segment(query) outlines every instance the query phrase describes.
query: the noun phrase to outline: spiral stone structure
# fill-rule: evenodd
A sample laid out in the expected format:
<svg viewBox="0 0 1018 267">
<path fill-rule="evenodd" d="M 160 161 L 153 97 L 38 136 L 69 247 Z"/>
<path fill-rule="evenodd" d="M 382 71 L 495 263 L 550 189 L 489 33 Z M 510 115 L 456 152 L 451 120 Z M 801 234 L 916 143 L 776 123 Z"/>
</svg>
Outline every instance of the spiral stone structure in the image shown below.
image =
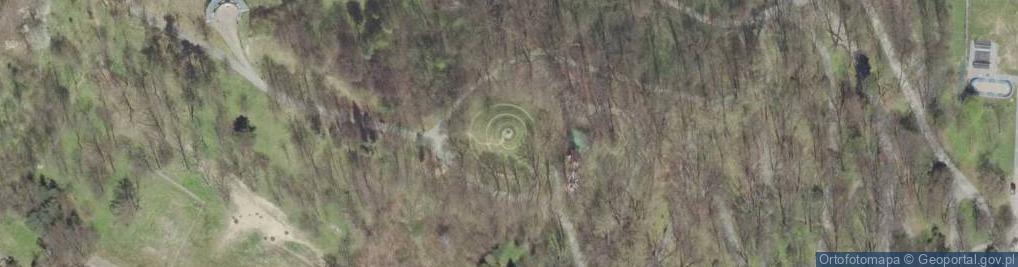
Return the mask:
<svg viewBox="0 0 1018 267">
<path fill-rule="evenodd" d="M 531 114 L 522 107 L 514 104 L 499 103 L 484 106 L 473 118 L 470 122 L 467 134 L 479 152 L 477 156 L 481 164 L 487 165 L 492 172 L 475 178 L 476 185 L 486 188 L 497 196 L 513 199 L 520 198 L 527 199 L 535 184 L 534 169 L 530 165 L 530 153 L 533 142 L 535 121 Z"/>
<path fill-rule="evenodd" d="M 525 110 L 519 106 L 511 104 L 495 104 L 488 107 L 482 112 L 476 115 L 470 125 L 470 135 L 474 142 L 478 144 L 484 150 L 498 154 L 516 157 L 522 148 L 529 143 L 533 133 L 534 118 Z"/>
</svg>

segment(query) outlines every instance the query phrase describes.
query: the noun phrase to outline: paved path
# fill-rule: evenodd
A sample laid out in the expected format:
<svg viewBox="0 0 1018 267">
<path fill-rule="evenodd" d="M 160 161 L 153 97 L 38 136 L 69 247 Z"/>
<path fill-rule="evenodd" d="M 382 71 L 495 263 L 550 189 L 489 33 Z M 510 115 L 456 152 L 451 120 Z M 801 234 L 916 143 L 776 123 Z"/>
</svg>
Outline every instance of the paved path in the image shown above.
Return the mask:
<svg viewBox="0 0 1018 267">
<path fill-rule="evenodd" d="M 267 83 L 262 79 L 258 73 L 250 63 L 242 46 L 237 29 L 241 10 L 236 5 L 230 4 L 224 4 L 215 10 L 215 15 L 210 22 L 212 26 L 221 36 L 231 52 L 232 57 L 227 57 L 230 62 L 230 67 L 236 71 L 251 82 L 255 87 L 264 92 L 269 92 Z"/>
</svg>

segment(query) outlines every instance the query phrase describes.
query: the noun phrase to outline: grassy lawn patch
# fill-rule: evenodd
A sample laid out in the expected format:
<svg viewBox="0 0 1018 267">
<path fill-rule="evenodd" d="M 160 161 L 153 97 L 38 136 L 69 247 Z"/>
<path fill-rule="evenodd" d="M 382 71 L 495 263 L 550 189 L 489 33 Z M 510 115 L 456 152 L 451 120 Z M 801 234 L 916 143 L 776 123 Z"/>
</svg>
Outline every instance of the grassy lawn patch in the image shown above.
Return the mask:
<svg viewBox="0 0 1018 267">
<path fill-rule="evenodd" d="M 965 39 L 965 29 L 966 11 L 965 0 L 952 0 L 949 4 L 950 10 L 949 8 L 952 29 L 951 34 L 950 53 L 951 59 L 947 62 L 962 62 L 966 56 L 967 46 Z"/>
<path fill-rule="evenodd" d="M 213 247 L 218 233 L 223 227 L 226 221 L 224 216 L 225 204 L 220 200 L 211 187 L 202 184 L 200 174 L 191 172 L 166 170 L 166 174 L 206 202 L 204 206 L 200 205 L 188 195 L 155 174 L 140 179 L 138 196 L 140 207 L 132 220 L 122 220 L 101 205 L 97 206 L 92 224 L 99 235 L 99 247 L 105 254 L 122 261 L 143 265 L 164 262 L 186 262 L 198 263 L 216 257 L 215 252 L 209 249 Z"/>
<path fill-rule="evenodd" d="M 510 262 L 516 263 L 527 253 L 528 247 L 526 244 L 520 245 L 515 242 L 505 242 L 484 258 L 485 265 L 481 266 L 509 266 Z"/>
<path fill-rule="evenodd" d="M 1001 0 L 988 0 L 986 1 L 971 1 L 971 5 L 969 13 L 969 27 L 971 38 L 974 40 L 981 39 L 994 41 L 998 45 L 999 59 L 998 69 L 1013 74 L 1018 71 L 1018 39 L 1015 38 L 1015 34 L 1018 34 L 1018 27 L 1014 27 L 1012 21 L 1017 17 L 1018 11 L 1018 2 Z M 964 13 L 964 1 L 959 1 L 961 12 Z"/>
<path fill-rule="evenodd" d="M 969 244 L 982 244 L 987 242 L 990 240 L 989 233 L 987 233 L 985 228 L 980 228 L 977 222 L 979 216 L 977 210 L 973 201 L 965 201 L 959 206 L 958 215 L 961 220 L 960 225 L 961 231 L 966 234 L 962 237 L 967 240 Z"/>
<path fill-rule="evenodd" d="M 264 93 L 253 87 L 248 81 L 237 75 L 221 75 L 219 81 L 219 85 L 228 96 L 227 117 L 232 119 L 240 115 L 244 115 L 249 118 L 252 125 L 256 127 L 254 134 L 254 150 L 267 155 L 272 163 L 289 170 L 292 162 L 284 156 L 291 153 L 285 144 L 289 143 L 290 134 L 285 123 L 281 122 L 278 114 L 287 114 L 283 112 L 276 112 L 269 109 L 272 100 Z"/>
<path fill-rule="evenodd" d="M 961 104 L 959 113 L 955 120 L 947 125 L 945 132 L 946 146 L 962 170 L 969 174 L 977 174 L 981 156 L 985 154 L 989 156 L 990 163 L 1004 171 L 1009 177 L 1012 171 L 1014 140 L 1014 103 L 1009 101 L 979 99 L 973 97 Z"/>
<path fill-rule="evenodd" d="M 42 252 L 41 249 L 35 243 L 39 236 L 25 225 L 24 219 L 18 217 L 12 214 L 0 214 L 0 254 L 11 256 L 23 266 L 29 266 L 35 254 Z"/>
</svg>

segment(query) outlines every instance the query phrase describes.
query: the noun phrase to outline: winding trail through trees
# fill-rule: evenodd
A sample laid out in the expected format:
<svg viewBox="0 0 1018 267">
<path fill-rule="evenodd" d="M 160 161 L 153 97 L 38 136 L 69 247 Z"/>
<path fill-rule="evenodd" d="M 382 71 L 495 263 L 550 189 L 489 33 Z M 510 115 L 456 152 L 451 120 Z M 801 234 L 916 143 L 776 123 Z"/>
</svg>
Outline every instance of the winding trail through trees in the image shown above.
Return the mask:
<svg viewBox="0 0 1018 267">
<path fill-rule="evenodd" d="M 869 1 L 861 1 L 871 22 L 873 30 L 879 40 L 879 44 L 888 62 L 891 71 L 899 79 L 899 87 L 908 102 L 916 121 L 928 145 L 933 151 L 936 158 L 947 166 L 953 178 L 953 196 L 956 204 L 962 200 L 969 199 L 974 199 L 977 207 L 983 214 L 992 215 L 986 201 L 981 194 L 965 175 L 955 165 L 937 139 L 936 135 L 927 120 L 926 111 L 923 106 L 922 101 L 902 67 L 897 54 L 876 10 Z M 958 239 L 957 230 L 949 236 L 949 245 Z M 948 223 L 956 224 L 957 219 L 952 220 Z M 990 215 L 991 224 L 993 219 Z"/>
<path fill-rule="evenodd" d="M 895 203 L 896 199 L 895 194 L 897 189 L 898 181 L 894 179 L 879 187 L 879 203 L 878 216 L 880 223 L 877 231 L 879 238 L 877 245 L 877 251 L 888 251 L 891 243 L 891 227 L 893 223 Z M 871 94 L 867 94 L 867 98 L 876 104 L 878 114 L 875 128 L 878 135 L 878 143 L 880 148 L 896 165 L 900 166 L 900 155 L 892 141 L 893 140 L 887 132 L 887 112 L 881 100 Z M 821 56 L 830 91 L 838 90 L 834 83 L 835 78 L 829 52 L 813 33 L 812 38 L 817 51 Z M 827 200 L 824 207 L 822 222 L 824 228 L 830 235 L 834 235 L 834 228 L 828 205 L 832 198 L 829 187 L 825 187 L 824 193 Z M 828 127 L 829 142 L 828 146 L 836 150 L 838 140 L 836 136 L 838 129 L 837 120 L 830 120 Z M 827 102 L 832 112 L 837 112 L 830 97 Z"/>
<path fill-rule="evenodd" d="M 272 92 L 271 87 L 261 77 L 248 60 L 242 46 L 237 29 L 239 10 L 233 5 L 225 5 L 217 9 L 212 26 L 228 46 L 229 52 L 224 52 L 217 49 L 201 38 L 184 31 L 177 33 L 180 38 L 206 49 L 212 57 L 221 60 L 226 60 L 229 66 L 257 89 L 274 97 L 282 103 L 292 106 L 308 108 L 298 102 L 293 101 L 284 95 Z M 432 150 L 447 167 L 455 161 L 455 155 L 446 147 L 447 134 L 444 128 L 446 122 L 485 81 L 489 81 L 502 72 L 506 67 L 517 63 L 516 59 L 496 62 L 497 67 L 481 77 L 461 94 L 435 125 L 423 132 L 410 130 L 399 126 L 378 121 L 371 124 L 375 129 L 387 133 L 394 134 L 408 140 L 417 141 L 419 137 L 428 140 Z M 570 252 L 577 267 L 586 267 L 586 260 L 576 236 L 575 227 L 566 211 L 559 173 L 555 172 L 553 184 L 553 200 L 552 207 L 566 236 Z M 264 212 L 263 216 L 270 216 L 269 223 L 259 223 L 255 225 L 232 225 L 222 241 L 227 242 L 235 238 L 237 232 L 249 230 L 268 232 L 278 232 L 282 229 L 296 229 L 288 225 L 277 208 L 259 209 L 258 213 Z M 244 196 L 244 207 L 257 204 L 262 206 L 271 205 L 265 201 L 255 201 L 261 198 L 246 190 L 237 190 L 236 186 L 230 193 L 236 198 L 238 193 Z M 156 171 L 157 175 L 204 206 L 204 201 L 195 194 L 160 171 Z M 132 15 L 140 17 L 151 26 L 163 28 L 158 17 L 144 12 Z M 286 240 L 303 245 L 319 256 L 323 253 L 312 244 L 296 237 L 295 232 Z M 312 261 L 282 245 L 282 249 L 308 265 L 317 265 L 321 262 Z M 322 106 L 315 106 L 313 110 L 328 116 L 342 116 L 337 112 L 330 112 Z M 535 51 L 530 56 L 544 56 L 544 51 Z"/>
<path fill-rule="evenodd" d="M 810 30 L 811 38 L 818 53 L 821 57 L 828 83 L 828 92 L 827 103 L 828 109 L 832 116 L 837 116 L 838 112 L 833 100 L 838 94 L 838 89 L 834 81 L 835 77 L 831 57 L 827 49 L 820 40 L 814 30 Z M 821 220 L 823 228 L 827 236 L 833 239 L 835 235 L 835 228 L 830 210 L 833 205 L 833 196 L 830 182 L 825 183 L 823 191 L 824 201 Z M 827 148 L 836 153 L 840 150 L 839 141 L 839 128 L 838 121 L 833 119 L 828 119 L 827 136 Z M 826 240 L 822 239 L 819 241 L 825 247 L 831 247 L 826 244 Z"/>
<path fill-rule="evenodd" d="M 397 125 L 380 122 L 374 122 L 376 128 L 385 133 L 391 133 L 411 141 L 416 141 L 419 137 L 424 139 L 430 147 L 434 155 L 439 158 L 444 167 L 448 167 L 454 164 L 456 154 L 449 151 L 447 143 L 448 137 L 448 133 L 445 129 L 446 122 L 450 119 L 455 112 L 459 111 L 466 99 L 470 97 L 484 83 L 491 80 L 502 72 L 506 66 L 510 66 L 515 64 L 517 60 L 514 59 L 504 62 L 500 60 L 495 62 L 496 67 L 481 77 L 456 98 L 452 106 L 445 110 L 434 125 L 423 132 L 413 131 Z"/>
<path fill-rule="evenodd" d="M 285 215 L 272 203 L 258 196 L 246 188 L 238 179 L 231 190 L 235 205 L 239 208 L 233 212 L 254 211 L 262 216 L 257 219 L 238 220 L 243 214 L 234 214 L 236 222 L 232 222 L 221 242 L 228 243 L 233 240 L 239 232 L 252 231 L 258 231 L 267 234 L 276 234 L 272 237 L 280 241 L 274 242 L 283 251 L 310 266 L 319 266 L 322 253 L 320 249 L 302 237 L 298 229 L 290 226 L 285 219 Z M 331 118 L 342 116 L 337 112 L 330 112 L 321 105 L 316 105 L 311 109 L 299 102 L 294 101 L 285 95 L 274 93 L 250 63 L 247 58 L 240 41 L 237 26 L 240 13 L 236 6 L 229 4 L 217 8 L 215 18 L 212 22 L 212 26 L 228 46 L 229 51 L 225 53 L 215 48 L 201 38 L 197 38 L 189 32 L 184 31 L 178 32 L 178 37 L 203 48 L 214 58 L 221 60 L 226 60 L 231 69 L 235 71 L 257 89 L 276 98 L 282 103 L 291 106 L 316 111 L 325 116 Z M 205 201 L 160 170 L 156 170 L 155 174 L 187 195 L 201 205 L 204 211 Z M 290 242 L 304 246 L 315 254 L 316 259 L 311 259 L 287 247 L 283 242 Z M 139 11 L 135 16 L 140 17 L 151 26 L 162 28 L 159 17 Z"/>
<path fill-rule="evenodd" d="M 89 267 L 119 267 L 119 266 L 97 255 L 92 255 L 84 264 L 84 266 Z M 3 256 L 1 255 L 0 255 L 1 258 Z"/>
<path fill-rule="evenodd" d="M 991 214 L 987 203 L 972 183 L 954 164 L 936 138 L 934 132 L 927 122 L 922 102 L 904 71 L 879 18 L 869 2 L 863 2 L 866 12 L 870 18 L 881 47 L 888 59 L 892 71 L 899 80 L 902 92 L 906 97 L 924 137 L 937 159 L 947 165 L 953 178 L 953 197 L 956 201 L 951 206 L 957 206 L 957 202 L 966 199 L 975 199 L 978 209 L 985 214 Z M 672 0 L 659 0 L 664 4 L 701 23 L 725 29 L 743 26 L 768 20 L 776 14 L 780 5 L 771 6 L 747 18 L 739 19 L 714 19 Z M 887 250 L 890 246 L 890 223 L 893 219 L 893 204 L 897 182 L 892 181 L 880 191 L 879 199 L 881 204 L 879 218 L 883 227 L 877 230 L 882 237 L 878 242 L 878 249 Z M 881 148 L 900 166 L 900 155 L 886 130 L 886 119 L 882 116 L 877 123 L 878 141 Z M 824 65 L 824 70 L 832 93 L 836 94 L 831 57 L 817 37 L 815 32 L 811 30 L 811 37 Z M 828 148 L 837 151 L 837 122 L 830 122 L 828 126 Z M 828 205 L 825 203 L 822 221 L 824 229 L 829 235 L 833 234 L 834 229 Z M 954 233 L 950 238 L 957 238 L 957 215 L 950 212 L 952 216 L 948 220 Z M 832 94 L 827 99 L 827 108 L 833 112 L 837 112 L 832 99 Z M 1011 228 L 1011 236 L 1018 238 L 1018 226 Z M 826 188 L 824 193 L 826 199 L 831 200 L 830 189 Z M 1018 199 L 1011 197 L 1012 207 L 1018 207 Z M 1018 209 L 1011 210 L 1018 218 Z M 1018 158 L 1014 166 L 1018 171 Z M 1018 248 L 1018 242 L 1014 242 L 1015 248 Z M 821 242 L 827 248 L 827 243 Z M 1018 145 L 1015 152 L 1018 154 Z"/>
<path fill-rule="evenodd" d="M 172 185 L 180 191 L 184 193 L 201 206 L 204 207 L 205 201 L 203 200 L 191 191 L 174 180 L 166 175 L 160 170 L 156 170 L 154 173 L 165 181 Z"/>
<path fill-rule="evenodd" d="M 576 267 L 586 267 L 586 260 L 583 254 L 579 242 L 576 237 L 576 230 L 569 216 L 565 211 L 564 195 L 563 194 L 564 190 L 561 185 L 563 183 L 559 170 L 553 170 L 552 178 L 553 178 L 552 184 L 553 188 L 552 207 L 559 220 L 561 226 L 566 235 L 570 251 L 573 257 L 574 263 Z"/>
<path fill-rule="evenodd" d="M 432 154 L 436 156 L 445 168 L 452 166 L 455 162 L 456 154 L 451 152 L 447 147 L 448 133 L 445 128 L 446 122 L 462 105 L 469 96 L 485 81 L 489 81 L 496 75 L 502 71 L 504 64 L 500 62 L 496 63 L 499 67 L 478 79 L 476 82 L 457 98 L 451 107 L 443 113 L 436 123 L 431 127 L 424 131 L 419 131 L 411 130 L 396 124 L 392 124 L 379 121 L 374 122 L 372 127 L 381 132 L 392 134 L 412 142 L 421 141 L 425 141 L 430 148 Z M 510 60 L 508 64 L 514 64 L 516 60 Z"/>
<path fill-rule="evenodd" d="M 744 252 L 738 233 L 737 229 L 734 223 L 735 220 L 727 203 L 722 197 L 716 196 L 713 199 L 713 203 L 717 210 L 717 217 L 713 220 L 721 222 L 721 230 L 725 237 L 724 241 L 727 246 L 729 246 L 728 252 L 733 259 L 735 259 L 739 266 L 747 266 L 748 262 L 743 254 Z"/>
<path fill-rule="evenodd" d="M 683 5 L 677 0 L 659 0 L 664 4 L 696 20 L 701 23 L 725 29 L 735 28 L 743 26 L 767 21 L 778 13 L 779 4 L 776 4 L 769 7 L 758 13 L 752 14 L 749 18 L 731 19 L 716 19 L 698 12 L 687 6 Z"/>
<path fill-rule="evenodd" d="M 878 240 L 877 245 L 877 251 L 889 251 L 892 237 L 891 230 L 895 218 L 896 194 L 899 181 L 899 175 L 889 175 L 894 180 L 886 181 L 886 185 L 877 187 L 879 201 L 878 218 L 880 222 L 877 231 Z M 868 100 L 875 104 L 877 115 L 876 127 L 878 144 L 882 152 L 886 153 L 886 157 L 895 163 L 895 167 L 904 168 L 900 154 L 891 137 L 888 133 L 888 113 L 882 100 L 872 94 L 866 94 Z M 838 89 L 834 81 L 836 77 L 833 70 L 833 66 L 830 53 L 817 36 L 815 29 L 810 29 L 811 38 L 824 66 L 824 73 L 827 78 L 829 90 L 827 104 L 832 114 L 837 114 L 837 110 L 832 100 L 838 93 Z M 828 128 L 829 134 L 828 147 L 837 148 L 837 134 L 838 129 L 837 120 L 829 120 Z M 827 205 L 825 205 L 824 229 L 833 232 L 833 227 Z M 833 18 L 832 22 L 837 24 L 836 28 L 844 28 L 836 14 L 828 14 L 828 18 Z M 829 190 L 825 188 L 825 196 L 830 200 Z M 849 39 L 850 48 L 856 45 Z"/>
<path fill-rule="evenodd" d="M 169 183 L 183 193 L 187 195 L 198 204 L 199 212 L 195 219 L 191 221 L 184 236 L 181 238 L 180 245 L 176 247 L 170 255 L 175 258 L 179 256 L 181 250 L 188 244 L 187 240 L 194 231 L 200 219 L 205 213 L 205 208 L 206 202 L 191 191 L 165 174 L 162 170 L 155 170 L 155 174 L 165 181 Z M 175 266 L 179 262 L 174 261 L 170 266 Z"/>
</svg>

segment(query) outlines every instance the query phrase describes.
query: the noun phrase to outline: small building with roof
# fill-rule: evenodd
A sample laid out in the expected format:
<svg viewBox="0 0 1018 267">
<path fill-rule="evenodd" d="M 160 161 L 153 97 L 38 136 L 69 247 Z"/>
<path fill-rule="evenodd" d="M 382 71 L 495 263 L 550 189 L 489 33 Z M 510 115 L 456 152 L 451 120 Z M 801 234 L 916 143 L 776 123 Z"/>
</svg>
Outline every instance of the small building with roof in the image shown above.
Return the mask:
<svg viewBox="0 0 1018 267">
<path fill-rule="evenodd" d="M 992 63 L 991 59 L 995 51 L 992 42 L 984 40 L 978 40 L 973 42 L 972 49 L 972 67 L 978 69 L 991 69 Z"/>
<path fill-rule="evenodd" d="M 984 40 L 976 40 L 971 43 L 969 51 L 966 78 L 968 82 L 967 87 L 976 94 L 980 96 L 995 98 L 1009 98 L 1013 94 L 1014 84 L 1014 77 L 1009 75 L 999 73 L 997 64 L 998 52 L 997 46 L 992 41 Z"/>
</svg>

